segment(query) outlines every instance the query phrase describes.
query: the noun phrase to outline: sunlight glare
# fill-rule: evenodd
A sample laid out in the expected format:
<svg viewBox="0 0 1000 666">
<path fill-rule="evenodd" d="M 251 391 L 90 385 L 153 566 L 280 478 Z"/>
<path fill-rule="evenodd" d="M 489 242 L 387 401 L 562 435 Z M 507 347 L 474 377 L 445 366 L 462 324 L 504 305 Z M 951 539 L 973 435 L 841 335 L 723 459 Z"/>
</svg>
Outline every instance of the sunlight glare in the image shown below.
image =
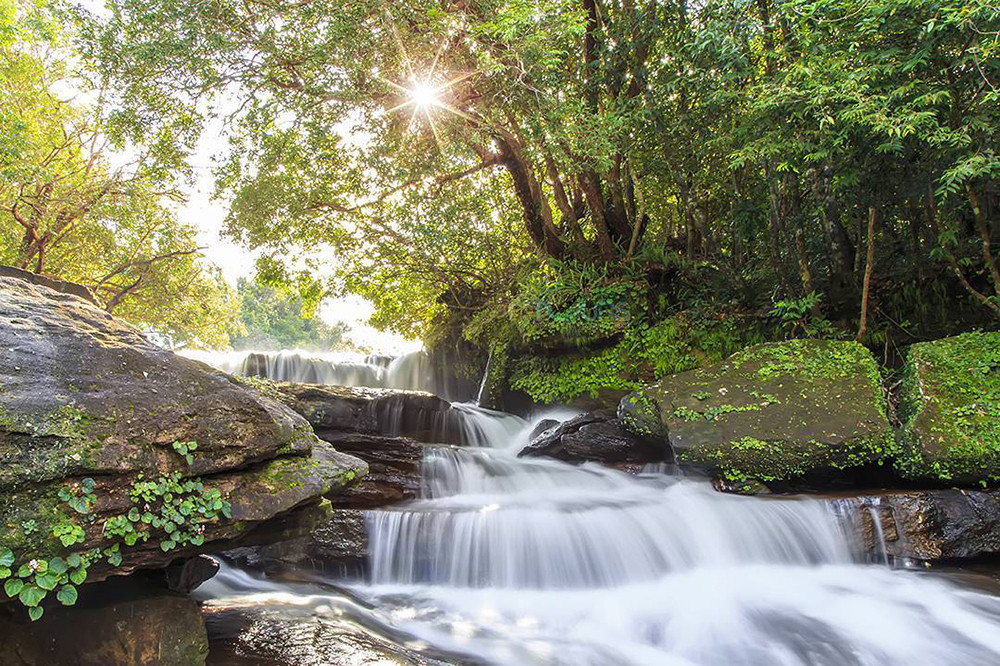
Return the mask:
<svg viewBox="0 0 1000 666">
<path fill-rule="evenodd" d="M 415 82 L 409 92 L 410 100 L 418 109 L 426 109 L 439 104 L 437 88 L 425 82 Z"/>
</svg>

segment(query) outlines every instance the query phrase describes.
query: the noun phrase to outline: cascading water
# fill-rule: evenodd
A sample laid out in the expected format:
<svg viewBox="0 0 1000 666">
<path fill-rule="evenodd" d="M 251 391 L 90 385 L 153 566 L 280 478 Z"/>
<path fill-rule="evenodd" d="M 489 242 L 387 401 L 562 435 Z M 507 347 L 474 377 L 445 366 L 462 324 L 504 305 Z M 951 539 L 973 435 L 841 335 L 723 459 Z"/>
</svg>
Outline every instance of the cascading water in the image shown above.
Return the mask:
<svg viewBox="0 0 1000 666">
<path fill-rule="evenodd" d="M 244 351 L 240 352 L 210 352 L 191 350 L 182 354 L 231 374 L 263 377 L 280 381 L 409 390 L 433 391 L 435 387 L 431 364 L 426 353 L 419 351 L 397 357 L 343 353 L 325 353 L 288 350 L 277 352 Z"/>
<path fill-rule="evenodd" d="M 553 460 L 515 457 L 534 425 L 512 416 L 467 405 L 453 407 L 466 447 L 426 447 L 422 499 L 367 513 L 371 572 L 366 582 L 326 581 L 346 588 L 349 598 L 316 584 L 262 589 L 257 603 L 315 611 L 297 622 L 323 622 L 324 613 L 348 618 L 405 663 L 464 663 L 518 666 L 660 666 L 689 665 L 831 666 L 1000 665 L 1000 597 L 958 586 L 943 577 L 858 563 L 852 525 L 836 500 L 741 498 L 714 492 L 706 482 L 664 474 L 653 466 L 637 477 L 596 465 L 573 466 Z M 284 661 L 295 664 L 329 663 L 327 656 Z"/>
</svg>

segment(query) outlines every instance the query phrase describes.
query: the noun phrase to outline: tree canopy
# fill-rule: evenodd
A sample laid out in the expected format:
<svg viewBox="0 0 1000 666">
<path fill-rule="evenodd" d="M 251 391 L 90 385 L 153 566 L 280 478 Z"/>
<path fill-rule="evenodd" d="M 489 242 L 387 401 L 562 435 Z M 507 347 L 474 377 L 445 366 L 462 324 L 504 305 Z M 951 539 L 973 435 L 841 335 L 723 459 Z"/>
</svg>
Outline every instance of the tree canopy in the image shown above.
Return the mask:
<svg viewBox="0 0 1000 666">
<path fill-rule="evenodd" d="M 307 265 L 331 275 L 326 293 L 361 293 L 375 304 L 373 323 L 433 342 L 457 334 L 493 349 L 600 345 L 631 330 L 650 330 L 680 313 L 700 310 L 770 317 L 778 330 L 855 336 L 872 344 L 893 344 L 1000 321 L 1000 267 L 997 262 L 1000 101 L 1000 8 L 984 0 L 504 0 L 371 2 L 114 0 L 98 15 L 75 9 L 77 49 L 99 78 L 105 120 L 118 136 L 140 145 L 173 169 L 209 124 L 222 124 L 230 144 L 216 172 L 219 195 L 230 204 L 225 233 L 293 273 Z M 15 133 L 3 150 L 17 150 Z"/>
</svg>

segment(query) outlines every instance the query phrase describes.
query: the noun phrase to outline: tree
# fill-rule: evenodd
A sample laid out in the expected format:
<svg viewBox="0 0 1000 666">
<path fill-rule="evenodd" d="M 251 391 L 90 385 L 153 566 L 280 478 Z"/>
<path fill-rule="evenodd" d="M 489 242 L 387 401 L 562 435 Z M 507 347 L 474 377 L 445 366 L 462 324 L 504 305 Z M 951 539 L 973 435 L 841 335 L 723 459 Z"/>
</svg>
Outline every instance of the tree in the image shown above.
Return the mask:
<svg viewBox="0 0 1000 666">
<path fill-rule="evenodd" d="M 101 117 L 101 109 L 63 98 L 78 85 L 66 65 L 69 54 L 55 14 L 46 5 L 6 4 L 0 17 L 0 91 L 5 102 L 3 123 L 12 130 L 5 138 L 0 186 L 0 261 L 39 273 L 51 274 L 90 286 L 106 311 L 158 330 L 180 343 L 220 344 L 226 341 L 226 330 L 236 312 L 231 292 L 219 275 L 201 261 L 193 227 L 179 223 L 167 204 L 181 200 L 169 174 L 176 152 L 156 153 L 155 145 L 126 161 L 116 149 L 113 131 Z"/>
</svg>

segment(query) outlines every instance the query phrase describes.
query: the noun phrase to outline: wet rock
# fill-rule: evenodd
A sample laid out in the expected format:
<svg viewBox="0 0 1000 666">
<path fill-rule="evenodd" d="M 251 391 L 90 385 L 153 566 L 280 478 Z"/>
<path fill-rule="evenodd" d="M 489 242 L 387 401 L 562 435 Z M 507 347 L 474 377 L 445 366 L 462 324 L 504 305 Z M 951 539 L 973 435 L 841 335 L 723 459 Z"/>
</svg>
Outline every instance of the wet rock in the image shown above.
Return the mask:
<svg viewBox="0 0 1000 666">
<path fill-rule="evenodd" d="M 329 517 L 308 534 L 266 545 L 237 549 L 225 552 L 225 556 L 243 566 L 270 571 L 281 570 L 289 566 L 316 569 L 343 577 L 359 576 L 364 572 L 368 550 L 368 540 L 363 512 L 352 509 L 338 509 L 330 512 Z"/>
<path fill-rule="evenodd" d="M 52 608 L 39 621 L 32 623 L 15 616 L 0 617 L 0 662 L 5 666 L 192 666 L 205 663 L 209 648 L 206 629 L 198 604 L 187 597 L 165 593 L 135 597 L 136 591 L 130 590 L 127 595 L 114 595 L 114 599 L 89 604 L 82 596 L 80 605 L 72 609 Z M 92 586 L 98 591 L 104 592 L 103 586 Z"/>
<path fill-rule="evenodd" d="M 374 508 L 413 499 L 419 496 L 421 485 L 421 465 L 425 445 L 407 437 L 392 437 L 351 433 L 325 433 L 332 443 L 339 450 L 366 461 L 369 470 L 364 479 L 330 500 L 336 507 Z"/>
<path fill-rule="evenodd" d="M 16 564 L 97 549 L 100 555 L 88 570 L 88 583 L 141 568 L 162 568 L 175 559 L 219 548 L 211 542 L 233 540 L 257 525 L 353 483 L 367 468 L 363 461 L 339 453 L 317 439 L 305 419 L 286 406 L 202 364 L 167 352 L 149 342 L 137 331 L 79 297 L 19 279 L 0 277 L 0 547 L 12 550 Z M 163 519 L 166 493 L 186 517 L 183 521 Z M 121 563 L 102 552 L 113 546 L 120 548 Z M 137 536 L 134 546 L 125 540 L 126 531 Z M 114 530 L 105 529 L 109 519 L 120 522 Z"/>
<path fill-rule="evenodd" d="M 448 419 L 449 403 L 429 393 L 401 390 L 269 382 L 279 393 L 278 397 L 289 407 L 306 418 L 321 438 L 329 440 L 332 433 L 352 433 L 401 435 L 428 442 L 444 441 Z"/>
<path fill-rule="evenodd" d="M 529 442 L 534 440 L 540 435 L 550 429 L 558 426 L 560 422 L 554 419 L 542 419 L 532 430 L 529 436 Z"/>
<path fill-rule="evenodd" d="M 898 465 L 902 473 L 909 478 L 926 479 L 968 485 L 1000 482 L 1000 333 L 967 333 L 954 337 L 912 345 L 908 352 L 899 406 L 904 450 Z"/>
<path fill-rule="evenodd" d="M 671 462 L 672 456 L 666 440 L 641 436 L 625 429 L 612 413 L 605 411 L 580 415 L 544 431 L 535 437 L 518 455 L 523 456 L 546 456 L 569 462 L 593 461 L 608 464 Z"/>
<path fill-rule="evenodd" d="M 896 446 L 886 415 L 877 364 L 865 348 L 853 342 L 795 340 L 754 346 L 714 366 L 674 375 L 625 398 L 620 407 L 621 420 L 634 432 L 655 431 L 658 423 L 666 428 L 670 442 L 680 462 L 731 482 L 758 481 L 768 483 L 810 478 L 822 485 L 882 466 L 895 454 Z"/>
<path fill-rule="evenodd" d="M 885 555 L 895 558 L 909 558 L 928 561 L 962 559 L 1000 554 L 1000 490 L 979 491 L 971 490 L 944 489 L 940 490 L 907 491 L 855 496 L 836 500 L 855 527 L 865 550 L 874 559 L 881 557 L 884 542 Z"/>
<path fill-rule="evenodd" d="M 175 561 L 164 570 L 166 585 L 169 590 L 183 594 L 188 594 L 215 575 L 219 569 L 218 561 L 206 555 L 201 555 L 181 561 Z"/>
</svg>

